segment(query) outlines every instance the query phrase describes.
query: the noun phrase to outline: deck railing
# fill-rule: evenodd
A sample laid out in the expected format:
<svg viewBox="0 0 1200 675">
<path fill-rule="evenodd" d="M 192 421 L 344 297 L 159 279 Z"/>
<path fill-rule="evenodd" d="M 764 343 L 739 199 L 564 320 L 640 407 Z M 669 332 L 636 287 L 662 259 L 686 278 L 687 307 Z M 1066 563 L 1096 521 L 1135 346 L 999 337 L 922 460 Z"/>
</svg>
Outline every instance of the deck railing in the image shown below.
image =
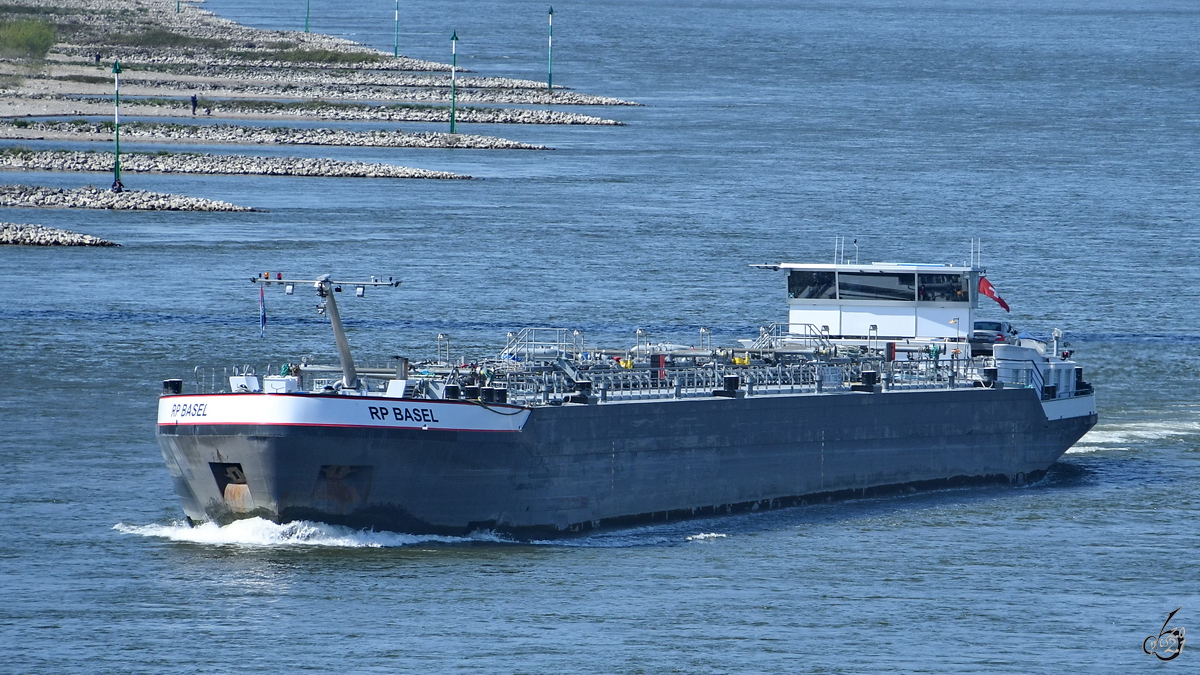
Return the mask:
<svg viewBox="0 0 1200 675">
<path fill-rule="evenodd" d="M 834 353 L 834 345 L 823 331 L 813 324 L 793 324 L 776 322 L 760 329 L 760 335 L 752 344 L 751 349 L 758 351 L 771 351 L 789 348 L 813 349 L 829 353 Z"/>
<path fill-rule="evenodd" d="M 506 389 L 506 401 L 520 405 L 560 404 L 564 401 L 589 401 L 612 402 L 713 396 L 713 392 L 726 389 L 728 376 L 737 376 L 736 389 L 743 396 L 844 392 L 853 389 L 869 389 L 872 381 L 883 391 L 990 386 L 991 378 L 984 369 L 994 368 L 1004 387 L 1030 387 L 1044 396 L 1046 390 L 1042 373 L 1036 362 L 985 357 L 961 358 L 917 358 L 889 362 L 877 356 L 825 357 L 803 361 L 768 363 L 734 363 L 716 356 L 707 361 L 693 357 L 684 364 L 649 359 L 627 360 L 571 358 L 570 353 L 583 354 L 582 338 L 552 328 L 550 334 L 530 332 L 509 341 L 508 354 L 531 353 L 531 347 L 553 347 L 561 355 L 551 360 L 549 351 L 529 361 L 504 358 L 453 368 L 414 363 L 407 378 L 418 381 L 417 396 L 441 398 L 445 384 L 471 385 Z M 251 365 L 195 368 L 186 393 L 217 393 L 230 392 L 229 377 L 241 375 L 279 375 L 284 368 L 300 374 L 303 391 L 322 391 L 327 386 L 337 389 L 341 370 L 334 366 L 269 364 L 261 370 Z M 396 363 L 358 369 L 366 385 L 366 393 L 379 395 L 387 388 L 387 382 L 400 376 Z M 1057 392 L 1059 397 L 1089 392 Z"/>
</svg>

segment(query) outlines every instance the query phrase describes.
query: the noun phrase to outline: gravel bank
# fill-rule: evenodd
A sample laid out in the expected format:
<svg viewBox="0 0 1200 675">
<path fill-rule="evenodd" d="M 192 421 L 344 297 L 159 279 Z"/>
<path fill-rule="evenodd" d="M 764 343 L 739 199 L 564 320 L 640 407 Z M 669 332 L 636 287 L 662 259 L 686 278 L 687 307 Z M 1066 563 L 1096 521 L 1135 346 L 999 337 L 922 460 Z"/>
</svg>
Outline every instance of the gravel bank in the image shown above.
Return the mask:
<svg viewBox="0 0 1200 675">
<path fill-rule="evenodd" d="M 181 80 L 129 77 L 122 80 L 123 92 L 139 96 L 167 96 L 178 95 L 182 92 L 194 92 L 218 97 L 231 96 L 261 97 L 273 99 L 288 99 L 436 103 L 449 104 L 451 97 L 449 78 L 442 84 L 419 86 L 365 85 L 330 82 L 297 86 L 284 79 L 274 82 L 250 81 L 236 82 L 231 80 L 219 81 Z M 640 104 L 619 99 L 559 90 L 547 91 L 544 86 L 540 88 L 479 88 L 457 87 L 456 99 L 460 103 L 514 104 L 523 105 L 620 106 L 636 106 Z"/>
<path fill-rule="evenodd" d="M 329 49 L 333 51 L 374 52 L 385 58 L 379 60 L 360 63 L 325 63 L 306 61 L 288 61 L 269 58 L 269 53 L 264 51 L 263 58 L 234 58 L 215 56 L 203 59 L 205 65 L 228 67 L 251 67 L 286 71 L 293 68 L 332 70 L 349 70 L 395 72 L 451 72 L 450 64 L 402 57 L 396 58 L 372 48 L 352 43 L 345 45 L 316 45 L 305 43 L 304 48 Z M 122 64 L 143 69 L 149 69 L 161 66 L 178 67 L 195 67 L 198 60 L 193 49 L 122 47 L 104 46 L 105 58 L 110 61 L 116 56 Z M 97 47 L 65 44 L 58 44 L 53 52 L 75 59 L 86 61 L 94 56 Z M 284 36 L 290 38 L 296 34 L 280 32 Z M 459 73 L 472 71 L 459 68 Z"/>
<path fill-rule="evenodd" d="M 450 106 L 400 105 L 379 105 L 329 102 L 325 101 L 285 102 L 244 99 L 226 99 L 212 102 L 212 113 L 219 116 L 303 117 L 347 121 L 381 121 L 449 123 Z M 531 124 L 624 126 L 623 122 L 593 116 L 550 110 L 472 107 L 457 107 L 456 120 L 461 123 L 502 124 Z M 178 115 L 191 108 L 185 107 L 186 99 L 142 98 L 126 99 L 122 97 L 122 116 L 161 116 L 171 114 Z M 79 96 L 66 96 L 55 94 L 33 94 L 22 98 L 30 100 L 49 100 L 67 102 L 78 108 L 82 104 L 90 104 L 99 111 L 101 105 L 111 111 L 111 97 Z"/>
<path fill-rule="evenodd" d="M 258 210 L 221 201 L 136 190 L 114 193 L 89 186 L 76 189 L 67 189 L 19 185 L 0 185 L 0 207 L 81 208 L 124 210 L 231 212 L 249 212 Z"/>
<path fill-rule="evenodd" d="M 287 84 L 331 84 L 404 87 L 428 87 L 449 86 L 450 79 L 448 74 L 422 74 L 391 71 L 352 69 L 316 69 L 299 66 L 284 70 L 250 66 L 230 67 L 204 63 L 185 68 L 160 68 L 155 73 L 139 72 L 133 73 L 136 77 L 184 75 L 222 80 L 251 81 L 275 81 Z M 474 75 L 464 75 L 460 68 L 456 82 L 458 87 L 469 88 L 546 89 L 545 81 Z M 555 85 L 554 91 L 569 91 L 566 87 Z"/>
<path fill-rule="evenodd" d="M 15 20 L 40 11 L 57 26 L 60 40 L 48 55 L 49 77 L 17 73 L 8 86 L 12 93 L 1 102 L 8 114 L 61 114 L 66 101 L 75 103 L 68 111 L 90 114 L 99 106 L 108 104 L 108 63 L 119 57 L 126 67 L 124 76 L 129 114 L 187 117 L 191 111 L 185 100 L 194 92 L 217 100 L 211 113 L 233 117 L 298 117 L 361 121 L 448 122 L 448 64 L 393 57 L 388 53 L 350 40 L 317 33 L 257 29 L 235 23 L 186 2 L 179 13 L 172 0 L 19 0 L 20 5 L 0 5 L 0 20 Z M 463 75 L 458 79 L 459 103 L 535 106 L 627 106 L 639 103 L 576 92 L 559 86 L 550 91 L 538 80 Z M 556 124 L 617 126 L 619 121 L 548 110 L 479 108 L 462 108 L 463 123 Z M 439 104 L 422 111 L 420 106 L 363 106 L 361 102 Z M 138 97 L 156 97 L 163 102 L 151 113 L 149 102 Z M 1 73 L 20 65 L 0 63 Z"/>
<path fill-rule="evenodd" d="M 392 60 L 390 54 L 350 40 L 321 33 L 262 29 L 246 26 L 218 16 L 185 1 L 176 13 L 176 0 L 22 0 L 20 5 L 28 7 L 56 8 L 58 14 L 68 25 L 79 26 L 74 37 L 84 39 L 83 43 L 68 43 L 56 45 L 55 52 L 89 57 L 96 47 L 93 42 L 111 34 L 135 33 L 151 28 L 166 30 L 190 38 L 190 44 L 175 46 L 166 45 L 149 48 L 127 44 L 105 44 L 110 50 L 131 56 L 144 54 L 148 58 L 165 58 L 190 59 L 194 64 L 198 54 L 207 57 L 219 55 L 228 47 L 242 53 L 261 53 L 265 61 L 280 50 L 280 43 L 307 50 L 327 50 L 346 53 L 367 53 Z"/>
<path fill-rule="evenodd" d="M 491 136 L 427 132 L 409 133 L 394 130 L 358 131 L 318 128 L 263 127 L 221 124 L 183 124 L 131 122 L 122 124 L 122 138 L 144 141 L 191 141 L 211 143 L 251 144 L 418 148 L 458 148 L 524 150 L 546 150 L 546 146 L 522 143 Z M 29 139 L 45 138 L 89 140 L 112 140 L 112 124 L 83 121 L 51 122 L 19 120 L 0 120 L 0 138 Z"/>
<path fill-rule="evenodd" d="M 72 231 L 38 225 L 6 223 L 0 223 L 0 245 L 61 246 L 91 246 L 110 247 L 121 246 L 114 242 L 89 235 L 77 233 Z"/>
<path fill-rule="evenodd" d="M 266 157 L 188 153 L 158 154 L 128 153 L 122 155 L 121 171 L 128 173 L 161 173 L 184 174 L 383 178 L 469 179 L 469 176 L 439 171 L 432 171 L 385 164 L 345 161 L 322 158 Z M 107 172 L 113 169 L 113 156 L 107 153 L 72 151 L 36 151 L 20 149 L 10 149 L 0 153 L 0 169 L 95 172 Z"/>
<path fill-rule="evenodd" d="M 418 75 L 365 71 L 317 70 L 302 68 L 279 70 L 260 68 L 220 68 L 204 65 L 187 72 L 170 73 L 132 70 L 122 78 L 122 84 L 132 92 L 137 88 L 162 89 L 166 92 L 146 91 L 146 95 L 177 94 L 184 91 L 213 92 L 223 91 L 275 98 L 293 98 L 355 100 L 449 101 L 451 80 L 448 75 Z M 609 106 L 641 106 L 637 102 L 576 92 L 562 87 L 548 90 L 544 82 L 494 77 L 466 76 L 455 80 L 459 102 L 509 103 L 547 105 Z M 55 71 L 57 80 L 78 81 L 78 75 L 63 67 Z"/>
</svg>

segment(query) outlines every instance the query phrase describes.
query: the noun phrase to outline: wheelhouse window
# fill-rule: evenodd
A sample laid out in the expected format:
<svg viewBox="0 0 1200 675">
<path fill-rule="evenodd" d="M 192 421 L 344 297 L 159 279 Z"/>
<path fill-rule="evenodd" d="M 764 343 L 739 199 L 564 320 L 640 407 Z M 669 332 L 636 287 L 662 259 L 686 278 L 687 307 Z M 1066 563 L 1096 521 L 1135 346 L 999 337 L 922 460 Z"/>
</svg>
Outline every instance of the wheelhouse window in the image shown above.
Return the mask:
<svg viewBox="0 0 1200 675">
<path fill-rule="evenodd" d="M 792 299 L 836 299 L 836 293 L 835 272 L 820 272 L 796 270 L 789 273 L 788 282 L 788 297 Z"/>
<path fill-rule="evenodd" d="M 970 302 L 970 293 L 966 275 L 943 273 L 929 274 L 921 273 L 919 277 L 919 290 L 918 299 L 922 301 L 941 302 Z"/>
<path fill-rule="evenodd" d="M 840 272 L 838 276 L 838 286 L 839 298 L 843 300 L 881 300 L 912 301 L 916 300 L 916 275 L 912 273 L 903 273 L 881 272 L 862 273 Z"/>
</svg>

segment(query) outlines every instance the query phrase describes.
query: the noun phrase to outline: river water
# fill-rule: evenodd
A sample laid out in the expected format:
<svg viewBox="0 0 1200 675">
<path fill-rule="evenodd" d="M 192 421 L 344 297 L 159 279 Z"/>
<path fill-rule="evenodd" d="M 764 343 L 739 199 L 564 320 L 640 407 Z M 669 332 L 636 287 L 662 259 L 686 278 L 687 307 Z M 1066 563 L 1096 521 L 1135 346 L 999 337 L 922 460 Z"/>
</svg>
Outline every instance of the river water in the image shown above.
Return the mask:
<svg viewBox="0 0 1200 675">
<path fill-rule="evenodd" d="M 54 225 L 116 240 L 122 249 L 0 249 L 0 382 L 0 641 L 11 672 L 816 672 L 1130 672 L 1156 663 L 1141 647 L 1177 606 L 1176 625 L 1200 626 L 1197 511 L 1200 483 L 1200 412 L 1194 396 L 1200 353 L 1196 266 L 1200 140 L 1200 7 L 1185 1 L 946 2 L 610 1 L 555 4 L 555 82 L 586 92 L 635 100 L 646 107 L 582 110 L 627 122 L 618 128 L 462 125 L 462 130 L 553 146 L 550 152 L 214 147 L 211 151 L 326 155 L 469 173 L 478 180 L 449 181 L 127 175 L 127 186 L 213 198 L 266 209 L 252 214 L 126 213 L 1 209 L 0 220 Z M 962 262 L 971 237 L 982 237 L 984 262 L 1019 326 L 1041 334 L 1062 326 L 1099 393 L 1101 423 L 1034 486 L 951 490 L 606 532 L 564 541 L 512 543 L 485 532 L 463 539 L 346 531 L 316 523 L 187 528 L 153 437 L 158 383 L 202 365 L 279 362 L 334 350 L 309 297 L 268 296 L 268 336 L 259 340 L 257 290 L 245 280 L 259 272 L 400 275 L 405 285 L 342 303 L 353 345 L 362 359 L 433 356 L 435 334 L 449 333 L 455 355 L 494 352 L 507 331 L 534 324 L 579 328 L 600 344 L 630 346 L 639 327 L 657 339 L 694 343 L 702 325 L 725 344 L 785 317 L 782 276 L 746 267 L 749 262 L 832 260 L 835 235 L 857 239 L 862 259 Z M 404 2 L 400 50 L 409 56 L 447 61 L 451 30 L 458 31 L 460 64 L 486 76 L 543 77 L 546 6 L 522 1 Z M 392 49 L 392 3 L 312 1 L 312 28 Z M 253 26 L 302 28 L 299 2 L 211 0 L 204 7 Z M 108 185 L 105 175 L 30 173 L 7 180 L 55 186 Z"/>
</svg>

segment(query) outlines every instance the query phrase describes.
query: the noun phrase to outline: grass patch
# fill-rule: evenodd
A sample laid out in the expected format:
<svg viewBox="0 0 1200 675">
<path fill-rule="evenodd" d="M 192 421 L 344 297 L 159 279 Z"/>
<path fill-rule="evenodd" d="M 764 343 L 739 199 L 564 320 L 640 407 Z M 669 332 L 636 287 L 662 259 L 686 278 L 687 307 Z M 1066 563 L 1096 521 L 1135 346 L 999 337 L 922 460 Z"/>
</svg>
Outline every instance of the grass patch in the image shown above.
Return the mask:
<svg viewBox="0 0 1200 675">
<path fill-rule="evenodd" d="M 246 47 L 251 49 L 260 48 L 273 51 L 281 51 L 294 50 L 299 46 L 296 42 L 288 41 L 273 41 L 257 44 L 252 42 L 247 44 Z"/>
<path fill-rule="evenodd" d="M 6 4 L 0 4 L 0 13 L 9 14 L 61 15 L 79 14 L 80 10 L 73 10 L 66 8 L 29 6 Z"/>
<path fill-rule="evenodd" d="M 0 23 L 0 55 L 39 61 L 43 60 L 57 39 L 55 27 L 44 20 L 29 19 L 20 21 Z"/>
<path fill-rule="evenodd" d="M 93 84 L 107 84 L 112 82 L 114 78 L 101 76 L 81 75 L 65 75 L 55 78 L 62 81 L 66 81 Z"/>
<path fill-rule="evenodd" d="M 328 63 L 352 63 L 375 62 L 381 60 L 382 56 L 375 54 L 363 52 L 341 52 L 321 49 L 316 50 L 292 49 L 284 51 L 277 52 L 276 56 L 279 60 L 297 62 Z"/>
<path fill-rule="evenodd" d="M 302 49 L 288 49 L 270 52 L 229 52 L 230 57 L 248 60 L 273 60 L 302 63 L 343 64 L 352 64 L 381 61 L 383 57 L 377 54 L 362 52 L 343 52 L 321 49 L 314 50 Z"/>
<path fill-rule="evenodd" d="M 232 43 L 227 40 L 190 37 L 158 28 L 152 28 L 139 33 L 118 33 L 105 36 L 104 42 L 111 45 L 141 47 L 190 47 L 213 48 L 226 48 Z"/>
</svg>

